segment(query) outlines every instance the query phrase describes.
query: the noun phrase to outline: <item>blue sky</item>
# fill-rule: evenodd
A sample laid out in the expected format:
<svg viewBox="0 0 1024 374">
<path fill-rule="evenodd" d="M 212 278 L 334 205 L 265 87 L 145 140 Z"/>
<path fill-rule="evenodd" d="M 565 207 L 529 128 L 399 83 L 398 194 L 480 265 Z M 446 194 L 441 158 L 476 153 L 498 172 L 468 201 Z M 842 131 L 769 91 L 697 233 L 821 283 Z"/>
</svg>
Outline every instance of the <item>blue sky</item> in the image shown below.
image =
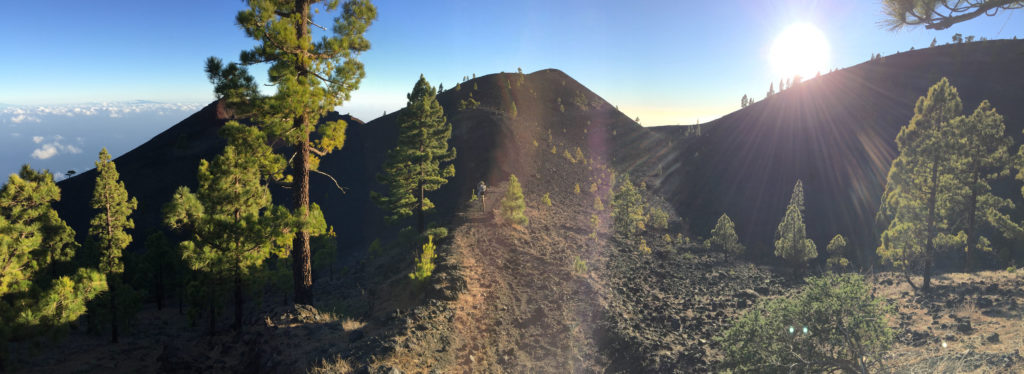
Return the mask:
<svg viewBox="0 0 1024 374">
<path fill-rule="evenodd" d="M 703 123 L 738 109 L 743 93 L 762 99 L 769 83 L 779 81 L 767 58 L 772 41 L 787 26 L 801 21 L 821 28 L 830 45 L 832 67 L 854 66 L 875 53 L 889 54 L 927 46 L 933 38 L 945 44 L 955 32 L 992 39 L 1024 37 L 1024 12 L 1018 11 L 974 19 L 941 32 L 920 28 L 891 32 L 878 24 L 882 17 L 880 1 L 734 0 L 693 2 L 675 1 L 647 1 L 633 2 L 591 0 L 498 2 L 494 1 L 376 1 L 379 17 L 367 34 L 373 48 L 361 56 L 368 72 L 361 88 L 340 111 L 368 120 L 403 107 L 406 94 L 421 72 L 433 83 L 450 87 L 467 75 L 558 67 L 645 125 Z M 245 4 L 234 0 L 124 1 L 7 1 L 0 3 L 2 46 L 0 50 L 0 103 L 47 108 L 56 104 L 107 103 L 152 100 L 157 102 L 203 104 L 213 99 L 212 90 L 202 71 L 205 58 L 212 55 L 231 60 L 254 43 L 234 24 L 234 16 Z M 46 123 L 46 116 L 14 122 L 15 112 L 6 110 L 0 124 L 10 128 L 0 134 L 4 143 L 21 143 L 36 136 L 55 140 L 65 126 L 85 126 L 86 122 Z M 108 147 L 126 151 L 185 117 L 189 106 L 128 122 L 118 120 L 139 136 Z M 77 147 L 91 159 L 102 145 L 87 138 Z M 18 164 L 34 160 L 27 150 Z M 266 68 L 253 70 L 262 78 Z M 90 133 L 86 128 L 68 132 Z"/>
</svg>

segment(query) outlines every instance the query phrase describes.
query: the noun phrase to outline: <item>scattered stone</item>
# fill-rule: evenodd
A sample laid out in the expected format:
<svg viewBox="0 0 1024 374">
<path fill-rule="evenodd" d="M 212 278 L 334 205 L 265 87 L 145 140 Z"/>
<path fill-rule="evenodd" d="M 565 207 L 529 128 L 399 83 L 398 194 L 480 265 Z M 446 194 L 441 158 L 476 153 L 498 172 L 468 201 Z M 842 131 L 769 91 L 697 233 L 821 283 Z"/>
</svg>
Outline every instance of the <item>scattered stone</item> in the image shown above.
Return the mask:
<svg viewBox="0 0 1024 374">
<path fill-rule="evenodd" d="M 985 339 L 990 343 L 999 343 L 1000 341 L 1000 339 L 999 334 L 994 332 Z"/>
</svg>

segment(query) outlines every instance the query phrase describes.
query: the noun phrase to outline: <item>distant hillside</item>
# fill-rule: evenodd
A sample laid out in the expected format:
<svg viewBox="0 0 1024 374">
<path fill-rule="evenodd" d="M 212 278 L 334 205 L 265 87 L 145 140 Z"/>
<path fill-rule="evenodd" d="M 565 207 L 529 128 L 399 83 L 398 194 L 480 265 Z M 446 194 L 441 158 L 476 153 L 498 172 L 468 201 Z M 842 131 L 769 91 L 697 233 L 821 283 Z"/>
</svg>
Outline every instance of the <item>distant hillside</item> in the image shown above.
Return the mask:
<svg viewBox="0 0 1024 374">
<path fill-rule="evenodd" d="M 803 179 L 806 196 L 808 233 L 822 249 L 830 237 L 838 233 L 851 237 L 852 247 L 861 249 L 862 259 L 871 258 L 879 236 L 874 220 L 892 159 L 896 156 L 895 135 L 912 117 L 915 100 L 944 75 L 958 88 L 967 115 L 987 98 L 1005 118 L 1008 133 L 1021 143 L 1024 120 L 1024 78 L 1018 67 L 1024 66 L 1024 41 L 1003 40 L 941 46 L 896 54 L 821 76 L 702 126 L 703 136 L 674 148 L 670 163 L 686 165 L 667 172 L 656 185 L 656 190 L 674 205 L 681 216 L 690 219 L 697 234 L 706 234 L 722 211 L 732 216 L 742 241 L 762 254 L 770 255 L 770 246 L 796 178 Z M 1020 194 L 1015 181 L 996 187 L 1019 202 Z M 662 134 L 681 134 L 678 125 L 655 129 Z"/>
<path fill-rule="evenodd" d="M 487 75 L 467 81 L 440 94 L 439 99 L 453 128 L 452 145 L 457 148 L 456 177 L 430 197 L 439 209 L 427 219 L 446 225 L 461 204 L 468 200 L 473 187 L 480 179 L 494 185 L 515 172 L 528 189 L 538 166 L 532 159 L 534 140 L 547 140 L 549 131 L 560 155 L 566 148 L 571 152 L 578 146 L 587 154 L 626 167 L 634 160 L 651 157 L 652 144 L 664 149 L 667 142 L 639 125 L 582 85 L 560 71 L 549 69 L 530 74 L 506 73 Z M 344 118 L 349 122 L 345 147 L 323 158 L 320 169 L 335 176 L 346 192 L 339 191 L 328 178 L 311 174 L 311 200 L 322 207 L 327 222 L 335 227 L 341 252 L 357 254 L 375 238 L 390 238 L 402 225 L 385 226 L 383 213 L 369 198 L 370 189 L 384 189 L 374 179 L 388 151 L 397 141 L 397 118 L 399 111 L 366 123 L 334 113 L 326 119 Z M 160 211 L 178 185 L 196 186 L 195 173 L 200 159 L 214 157 L 226 143 L 216 133 L 230 115 L 223 105 L 215 102 L 133 150 L 115 160 L 129 193 L 141 201 L 134 217 L 137 225 L 134 248 L 139 248 L 147 232 L 161 228 Z M 89 218 L 95 213 L 88 207 L 96 171 L 90 170 L 60 183 L 64 197 L 58 205 L 61 214 L 78 233 L 80 241 L 84 241 Z M 471 96 L 481 104 L 473 109 L 459 109 L 459 102 Z M 277 203 L 290 204 L 291 196 L 285 190 L 276 189 Z M 517 107 L 515 119 L 510 112 L 513 101 Z"/>
</svg>

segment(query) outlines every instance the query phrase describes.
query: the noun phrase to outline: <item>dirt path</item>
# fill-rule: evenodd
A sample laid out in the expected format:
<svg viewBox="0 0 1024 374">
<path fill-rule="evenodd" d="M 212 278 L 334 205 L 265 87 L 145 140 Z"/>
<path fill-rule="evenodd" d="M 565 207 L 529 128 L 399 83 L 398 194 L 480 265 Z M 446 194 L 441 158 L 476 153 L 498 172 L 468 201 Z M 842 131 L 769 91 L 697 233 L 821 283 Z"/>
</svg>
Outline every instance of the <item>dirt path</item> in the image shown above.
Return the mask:
<svg viewBox="0 0 1024 374">
<path fill-rule="evenodd" d="M 480 223 L 463 226 L 455 236 L 453 254 L 461 259 L 468 289 L 455 304 L 454 334 L 460 341 L 455 351 L 458 370 L 464 372 L 599 372 L 607 361 L 598 351 L 595 333 L 603 309 L 590 276 L 572 272 L 572 257 L 589 251 L 584 235 L 578 234 L 579 228 L 558 224 L 558 213 L 553 209 L 527 209 L 532 221 L 528 229 L 497 224 L 492 217 L 495 211 L 481 213 L 478 207 L 469 219 Z M 489 206 L 503 193 L 502 189 L 490 193 Z"/>
</svg>

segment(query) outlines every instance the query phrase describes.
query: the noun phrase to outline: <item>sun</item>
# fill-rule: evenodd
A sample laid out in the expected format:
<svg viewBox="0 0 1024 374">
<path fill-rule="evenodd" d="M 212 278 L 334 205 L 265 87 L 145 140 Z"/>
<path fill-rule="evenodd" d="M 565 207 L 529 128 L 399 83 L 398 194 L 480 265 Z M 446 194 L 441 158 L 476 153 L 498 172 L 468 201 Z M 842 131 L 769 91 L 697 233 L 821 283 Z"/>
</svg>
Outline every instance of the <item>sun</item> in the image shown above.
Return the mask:
<svg viewBox="0 0 1024 374">
<path fill-rule="evenodd" d="M 788 79 L 798 75 L 804 79 L 813 77 L 819 73 L 826 73 L 829 66 L 830 47 L 824 33 L 815 26 L 809 23 L 796 23 L 785 28 L 776 38 L 770 50 L 769 57 L 773 70 L 777 77 Z"/>
</svg>

